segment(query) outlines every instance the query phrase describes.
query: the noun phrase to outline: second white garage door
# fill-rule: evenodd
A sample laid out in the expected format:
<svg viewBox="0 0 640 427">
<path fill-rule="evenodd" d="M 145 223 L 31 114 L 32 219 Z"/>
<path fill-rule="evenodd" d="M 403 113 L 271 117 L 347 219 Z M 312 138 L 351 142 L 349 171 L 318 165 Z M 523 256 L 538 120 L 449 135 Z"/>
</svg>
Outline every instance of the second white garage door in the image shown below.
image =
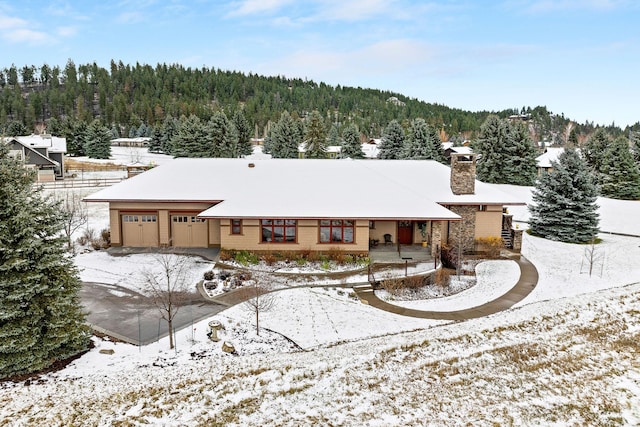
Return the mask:
<svg viewBox="0 0 640 427">
<path fill-rule="evenodd" d="M 171 226 L 172 245 L 178 247 L 208 247 L 208 226 L 207 221 L 197 218 L 195 214 L 191 215 L 171 215 Z"/>
</svg>

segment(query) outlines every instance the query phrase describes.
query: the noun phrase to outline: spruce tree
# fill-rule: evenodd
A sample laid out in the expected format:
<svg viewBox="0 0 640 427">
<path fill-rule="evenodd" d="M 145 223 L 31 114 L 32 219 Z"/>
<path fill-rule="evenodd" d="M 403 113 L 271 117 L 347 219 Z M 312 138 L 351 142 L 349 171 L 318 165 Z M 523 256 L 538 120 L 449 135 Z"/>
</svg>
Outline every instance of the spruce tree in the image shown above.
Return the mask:
<svg viewBox="0 0 640 427">
<path fill-rule="evenodd" d="M 269 153 L 275 158 L 298 158 L 298 153 L 299 146 L 302 140 L 296 120 L 285 110 L 280 117 L 279 121 L 273 125 L 270 132 L 268 146 L 266 147 Z"/>
<path fill-rule="evenodd" d="M 76 354 L 87 348 L 90 332 L 85 323 L 85 316 L 79 302 L 78 292 L 81 286 L 76 269 L 65 251 L 65 240 L 62 230 L 63 211 L 53 202 L 42 195 L 42 190 L 32 187 L 33 176 L 28 174 L 18 162 L 8 157 L 6 148 L 0 148 L 0 378 L 18 374 L 33 372 L 47 367 L 58 361 Z"/>
<path fill-rule="evenodd" d="M 201 119 L 193 114 L 187 118 L 182 120 L 178 130 L 171 142 L 172 148 L 172 154 L 176 157 L 209 157 L 212 151 L 212 147 L 209 140 L 209 136 Z"/>
<path fill-rule="evenodd" d="M 440 134 L 434 126 L 428 126 L 427 131 L 427 140 L 430 147 L 429 159 L 437 161 L 444 164 L 448 163 L 445 155 Z"/>
<path fill-rule="evenodd" d="M 307 119 L 307 123 L 305 135 L 305 142 L 306 148 L 305 157 L 312 159 L 322 159 L 327 158 L 327 151 L 326 153 L 327 146 L 326 135 L 322 115 L 317 110 L 313 110 Z"/>
<path fill-rule="evenodd" d="M 343 131 L 342 137 L 344 141 L 341 152 L 341 157 L 344 158 L 360 159 L 364 158 L 364 154 L 360 140 L 359 130 L 355 124 L 349 124 Z"/>
<path fill-rule="evenodd" d="M 408 138 L 407 136 L 402 154 L 402 158 L 407 159 L 431 159 L 431 145 L 429 140 L 428 125 L 424 119 L 419 118 L 411 121 Z"/>
<path fill-rule="evenodd" d="M 598 232 L 598 217 L 596 201 L 597 195 L 597 189 L 586 164 L 574 149 L 566 149 L 559 157 L 558 162 L 554 162 L 552 171 L 541 176 L 538 180 L 533 191 L 533 204 L 528 206 L 531 216 L 529 223 L 532 234 L 553 240 L 571 243 L 585 243 L 593 240 Z"/>
<path fill-rule="evenodd" d="M 530 186 L 534 184 L 537 176 L 536 155 L 537 154 L 526 127 L 523 123 L 518 121 L 509 124 L 508 129 L 508 146 L 507 148 L 508 156 L 505 162 L 505 178 L 504 182 L 515 185 Z"/>
<path fill-rule="evenodd" d="M 226 158 L 233 157 L 237 142 L 237 134 L 234 135 L 230 134 L 229 120 L 228 119 L 224 112 L 216 111 L 209 121 L 206 128 L 206 136 L 205 140 L 209 142 L 210 148 L 208 155 L 199 157 L 224 157 Z"/>
<path fill-rule="evenodd" d="M 234 157 L 246 156 L 252 154 L 253 148 L 251 142 L 251 129 L 248 122 L 245 117 L 242 111 L 239 110 L 234 113 L 231 120 L 236 128 L 238 139 L 236 151 L 234 154 Z"/>
<path fill-rule="evenodd" d="M 602 171 L 602 166 L 603 158 L 608 147 L 611 142 L 610 138 L 602 128 L 598 129 L 589 137 L 582 150 L 582 154 L 587 164 L 593 173 L 599 175 Z"/>
<path fill-rule="evenodd" d="M 382 136 L 378 158 L 383 159 L 399 159 L 403 157 L 405 136 L 403 128 L 397 120 L 392 120 L 385 129 Z"/>
<path fill-rule="evenodd" d="M 327 136 L 327 145 L 330 146 L 341 146 L 342 144 L 342 140 L 340 136 L 339 130 L 337 125 L 333 124 L 330 128 L 328 133 Z"/>
<path fill-rule="evenodd" d="M 504 168 L 505 164 L 508 140 L 508 127 L 506 123 L 498 117 L 494 115 L 489 115 L 481 127 L 479 138 L 474 147 L 475 151 L 479 154 L 477 165 L 477 178 L 483 182 L 494 183 L 505 183 L 505 172 Z"/>
<path fill-rule="evenodd" d="M 83 148 L 86 155 L 91 158 L 102 159 L 108 159 L 111 154 L 111 131 L 105 126 L 104 126 L 96 119 L 88 126 L 86 134 L 87 134 L 86 141 Z"/>
<path fill-rule="evenodd" d="M 601 166 L 601 173 L 599 176 L 600 192 L 602 196 L 616 199 L 635 200 L 640 199 L 640 171 L 637 163 L 635 163 L 627 141 L 624 137 L 620 137 L 609 144 L 602 157 Z"/>
</svg>

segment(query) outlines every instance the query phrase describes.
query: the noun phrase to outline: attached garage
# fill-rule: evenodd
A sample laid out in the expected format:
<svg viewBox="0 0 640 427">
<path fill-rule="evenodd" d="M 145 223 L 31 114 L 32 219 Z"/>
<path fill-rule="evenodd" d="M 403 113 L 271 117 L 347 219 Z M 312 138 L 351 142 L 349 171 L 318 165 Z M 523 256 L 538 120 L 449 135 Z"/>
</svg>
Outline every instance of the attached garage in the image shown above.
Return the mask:
<svg viewBox="0 0 640 427">
<path fill-rule="evenodd" d="M 171 245 L 177 247 L 208 247 L 208 237 L 209 233 L 207 220 L 198 218 L 195 213 L 191 214 L 171 214 Z"/>
<path fill-rule="evenodd" d="M 122 242 L 124 246 L 137 247 L 154 247 L 159 245 L 158 221 L 157 214 L 153 213 L 145 214 L 125 214 L 121 215 L 122 233 Z"/>
</svg>

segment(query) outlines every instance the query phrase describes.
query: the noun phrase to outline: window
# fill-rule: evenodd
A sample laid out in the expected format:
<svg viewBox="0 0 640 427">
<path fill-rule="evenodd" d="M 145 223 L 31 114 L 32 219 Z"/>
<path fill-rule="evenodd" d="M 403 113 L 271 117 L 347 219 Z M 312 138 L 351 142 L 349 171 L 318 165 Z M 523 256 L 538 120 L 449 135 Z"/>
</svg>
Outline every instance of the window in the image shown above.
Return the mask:
<svg viewBox="0 0 640 427">
<path fill-rule="evenodd" d="M 320 220 L 319 224 L 320 228 L 320 243 L 354 243 L 354 238 L 355 222 L 352 220 Z"/>
<path fill-rule="evenodd" d="M 369 221 L 369 229 L 375 229 L 375 221 Z"/>
<path fill-rule="evenodd" d="M 242 220 L 238 219 L 232 219 L 231 222 L 231 234 L 235 235 L 239 235 L 242 234 Z"/>
<path fill-rule="evenodd" d="M 205 219 L 202 219 L 195 216 L 192 216 L 191 218 L 191 222 L 194 223 L 200 223 L 205 222 Z"/>
<path fill-rule="evenodd" d="M 485 211 L 487 210 L 487 206 L 485 205 L 479 205 L 479 211 Z"/>
<path fill-rule="evenodd" d="M 261 220 L 262 242 L 296 243 L 297 238 L 297 220 L 272 219 L 267 220 Z"/>
<path fill-rule="evenodd" d="M 188 217 L 186 216 L 174 216 L 176 215 L 172 216 L 172 221 L 175 223 L 184 223 L 188 222 Z"/>
<path fill-rule="evenodd" d="M 155 223 L 157 220 L 157 219 L 156 215 L 141 215 L 141 222 L 151 222 Z"/>
<path fill-rule="evenodd" d="M 138 222 L 138 216 L 136 215 L 123 215 L 122 218 L 123 218 L 123 222 Z"/>
</svg>

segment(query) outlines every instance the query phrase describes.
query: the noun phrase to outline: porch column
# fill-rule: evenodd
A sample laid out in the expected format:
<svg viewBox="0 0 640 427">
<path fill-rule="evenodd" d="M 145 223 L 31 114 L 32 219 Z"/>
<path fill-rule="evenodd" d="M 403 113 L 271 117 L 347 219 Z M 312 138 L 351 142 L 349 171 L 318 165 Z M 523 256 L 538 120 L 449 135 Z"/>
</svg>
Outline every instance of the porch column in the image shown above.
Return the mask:
<svg viewBox="0 0 640 427">
<path fill-rule="evenodd" d="M 431 236 L 430 240 L 431 244 L 431 254 L 435 257 L 440 255 L 437 252 L 441 245 L 442 237 L 442 225 L 441 221 L 431 221 Z"/>
</svg>

